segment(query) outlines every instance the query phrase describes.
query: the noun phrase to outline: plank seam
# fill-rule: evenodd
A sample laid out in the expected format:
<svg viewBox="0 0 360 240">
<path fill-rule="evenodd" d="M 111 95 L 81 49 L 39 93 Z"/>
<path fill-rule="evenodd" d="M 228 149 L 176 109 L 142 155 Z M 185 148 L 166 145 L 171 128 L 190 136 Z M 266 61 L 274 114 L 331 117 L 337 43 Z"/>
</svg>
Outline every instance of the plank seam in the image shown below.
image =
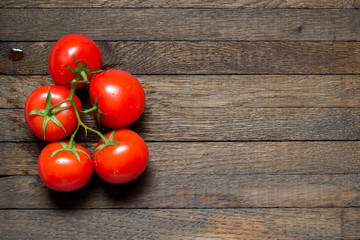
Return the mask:
<svg viewBox="0 0 360 240">
<path fill-rule="evenodd" d="M 102 43 L 107 42 L 115 42 L 113 43 L 120 42 L 164 42 L 189 42 L 193 43 L 198 42 L 209 42 L 213 43 L 222 42 L 235 42 L 250 43 L 248 42 L 255 43 L 257 42 L 262 43 L 266 42 L 269 43 L 275 42 L 277 43 L 281 42 L 296 43 L 302 42 L 307 43 L 329 43 L 333 42 L 336 43 L 340 43 L 345 42 L 343 43 L 354 42 L 360 42 L 360 40 L 352 40 L 354 39 L 346 40 L 338 40 L 334 39 L 320 40 L 238 40 L 232 39 L 210 40 L 206 39 L 202 40 L 192 40 L 170 39 L 153 39 L 149 40 L 129 39 L 124 39 L 120 40 L 114 39 L 100 40 L 92 39 L 96 42 Z M 5 40 L 0 40 L 0 43 L 20 43 L 18 42 L 27 43 L 37 43 L 39 42 L 54 43 L 58 41 L 56 40 L 11 40 L 13 41 Z"/>
<path fill-rule="evenodd" d="M 132 75 L 143 76 L 360 76 L 360 74 L 358 73 L 329 73 L 325 74 L 307 73 L 283 73 L 285 74 L 277 73 L 269 73 L 263 74 L 265 73 L 257 74 L 248 74 L 232 72 L 230 73 L 226 73 L 216 74 L 212 73 L 208 74 L 203 74 L 189 73 L 191 74 L 183 73 L 170 73 L 172 74 L 167 73 L 163 74 L 161 73 L 147 74 L 139 74 L 135 73 Z M 36 74 L 8 74 L 4 72 L 0 72 L 0 75 L 9 76 L 50 76 L 50 74 L 40 74 L 42 73 Z"/>
<path fill-rule="evenodd" d="M 225 8 L 217 7 L 213 7 L 215 8 L 209 7 L 119 7 L 115 6 L 103 7 L 84 7 L 71 6 L 67 7 L 0 7 L 0 10 L 23 10 L 21 9 L 30 10 L 63 10 L 65 11 L 71 9 L 76 9 L 82 10 L 86 9 L 97 10 L 110 10 L 114 9 L 119 10 L 119 9 L 130 10 L 156 10 L 160 9 L 164 10 L 230 10 L 259 10 L 263 11 L 270 10 L 268 11 L 275 10 L 296 10 L 313 11 L 340 10 L 344 11 L 359 10 L 359 8 L 355 6 L 351 7 L 343 8 L 336 7 L 332 8 L 328 7 L 329 8 L 319 8 L 309 7 L 311 8 L 303 7 L 293 7 L 295 8 L 289 7 L 284 8 L 280 7 L 245 7 L 247 6 L 239 7 L 223 7 Z"/>
<path fill-rule="evenodd" d="M 58 208 L 20 208 L 16 207 L 12 208 L 0 208 L 0 211 L 15 210 L 25 211 L 32 210 L 49 210 L 53 209 L 70 210 L 74 210 L 74 209 L 91 211 L 92 210 L 150 210 L 204 210 L 232 210 L 243 209 L 241 210 L 248 209 L 305 209 L 303 210 L 310 209 L 360 209 L 360 207 L 354 206 L 334 207 L 336 206 L 322 206 L 318 207 L 232 207 L 204 208 L 195 208 L 197 207 L 189 208 L 151 208 L 117 208 L 113 207 L 97 208 L 93 207 L 85 208 L 62 208 L 64 207 Z"/>
<path fill-rule="evenodd" d="M 296 143 L 309 142 L 360 142 L 360 139 L 328 139 L 320 140 L 322 139 L 306 140 L 293 140 L 285 139 L 283 140 L 181 140 L 146 140 L 147 143 L 272 143 L 274 142 L 279 143 L 298 142 Z M 37 143 L 41 142 L 45 144 L 48 142 L 40 141 L 12 141 L 6 140 L 8 141 L 1 141 L 0 139 L 0 143 Z M 83 143 L 96 143 L 99 141 L 97 140 L 76 140 Z"/>
</svg>

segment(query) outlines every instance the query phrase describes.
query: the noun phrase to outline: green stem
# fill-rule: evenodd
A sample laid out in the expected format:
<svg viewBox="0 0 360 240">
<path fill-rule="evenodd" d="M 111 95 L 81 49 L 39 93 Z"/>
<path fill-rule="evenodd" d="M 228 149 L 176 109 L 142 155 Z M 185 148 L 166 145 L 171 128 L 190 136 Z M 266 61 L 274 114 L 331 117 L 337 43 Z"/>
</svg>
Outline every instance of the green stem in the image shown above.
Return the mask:
<svg viewBox="0 0 360 240">
<path fill-rule="evenodd" d="M 78 124 L 75 130 L 71 136 L 69 143 L 69 146 L 74 146 L 75 140 L 74 141 L 75 137 L 75 136 L 79 129 L 80 125 L 81 124 Z"/>
<path fill-rule="evenodd" d="M 69 101 L 71 101 L 70 96 L 68 98 L 58 103 L 53 105 L 51 108 L 51 110 L 52 110 L 58 106 Z"/>
<path fill-rule="evenodd" d="M 86 74 L 83 70 L 80 74 L 83 79 L 82 81 L 77 81 L 75 80 L 76 83 L 75 86 L 76 88 L 76 84 L 83 83 L 85 83 L 89 84 L 89 82 Z M 71 92 L 69 96 L 67 99 L 66 99 L 52 106 L 51 109 L 52 110 L 58 106 L 69 101 L 71 101 Z M 71 83 L 71 89 L 72 91 L 74 81 L 74 79 Z"/>
<path fill-rule="evenodd" d="M 80 74 L 83 79 L 84 80 L 80 82 L 84 82 L 88 84 L 89 82 L 87 77 L 87 73 L 86 75 L 85 71 L 81 71 L 81 73 Z"/>
<path fill-rule="evenodd" d="M 71 83 L 71 91 L 69 97 L 71 103 L 75 113 L 78 123 L 76 130 L 72 133 L 69 144 L 71 147 L 74 142 L 75 135 L 76 135 L 81 125 L 85 130 L 89 130 L 97 134 L 103 141 L 103 142 L 107 142 L 107 138 L 100 132 L 96 130 L 91 128 L 84 124 L 80 117 L 79 111 L 76 105 L 74 97 L 75 95 L 76 86 L 79 82 L 77 80 L 73 80 Z M 84 71 L 82 71 L 81 74 L 82 77 L 84 77 L 84 81 L 87 82 L 88 82 L 87 77 Z M 87 110 L 83 112 L 87 112 L 89 110 Z M 93 108 L 89 109 L 90 110 Z"/>
<path fill-rule="evenodd" d="M 99 108 L 95 105 L 90 108 L 86 110 L 81 111 L 79 112 L 85 114 L 91 112 L 92 112 L 98 109 Z"/>
</svg>

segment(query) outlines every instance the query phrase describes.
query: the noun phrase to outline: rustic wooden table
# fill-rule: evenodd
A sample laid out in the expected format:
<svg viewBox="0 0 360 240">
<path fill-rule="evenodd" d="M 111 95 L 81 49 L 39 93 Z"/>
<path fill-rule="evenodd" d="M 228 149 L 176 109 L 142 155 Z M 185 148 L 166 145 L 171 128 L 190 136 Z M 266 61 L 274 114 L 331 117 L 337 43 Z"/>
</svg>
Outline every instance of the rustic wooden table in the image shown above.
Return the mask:
<svg viewBox="0 0 360 240">
<path fill-rule="evenodd" d="M 0 117 L 1 136 L 0 153 L 0 239 L 224 239 L 360 239 L 360 0 L 268 0 L 162 1 L 99 0 L 93 1 L 1 0 L 0 5 Z M 89 184 L 82 190 L 67 194 L 62 194 L 48 190 L 37 175 L 37 157 L 46 143 L 34 137 L 27 128 L 23 115 L 24 102 L 31 91 L 40 86 L 53 84 L 47 69 L 48 54 L 55 41 L 67 33 L 82 33 L 97 41 L 103 54 L 105 69 L 122 69 L 135 74 L 144 86 L 147 98 L 146 110 L 140 120 L 131 127 L 147 141 L 151 153 L 147 170 L 137 181 L 121 186 L 106 184 L 95 175 Z M 86 138 L 83 131 L 78 136 L 78 141 L 93 150 L 98 138 L 91 134 Z M 96 127 L 95 121 L 92 115 L 83 117 L 85 122 Z M 86 101 L 86 91 L 79 91 L 79 95 Z M 23 54 L 14 54 L 11 49 L 21 49 Z"/>
</svg>

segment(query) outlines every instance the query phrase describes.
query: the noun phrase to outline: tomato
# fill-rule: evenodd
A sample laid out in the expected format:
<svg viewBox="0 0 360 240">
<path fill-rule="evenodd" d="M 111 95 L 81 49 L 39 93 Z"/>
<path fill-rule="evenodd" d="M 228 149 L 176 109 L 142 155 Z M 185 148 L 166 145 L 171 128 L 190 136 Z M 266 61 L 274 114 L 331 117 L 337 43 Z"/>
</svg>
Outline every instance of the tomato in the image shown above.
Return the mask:
<svg viewBox="0 0 360 240">
<path fill-rule="evenodd" d="M 70 135 L 76 128 L 78 122 L 70 101 L 66 102 L 54 108 L 54 111 L 45 111 L 48 94 L 49 90 L 51 94 L 50 105 L 54 105 L 68 98 L 70 94 L 70 90 L 64 87 L 55 85 L 51 85 L 49 86 L 43 86 L 36 89 L 29 95 L 25 104 L 24 112 L 27 125 L 34 135 L 46 141 L 58 141 Z M 75 94 L 74 99 L 77 107 L 80 111 L 82 107 L 79 99 Z M 37 114 L 29 115 L 30 113 L 37 112 Z M 68 108 L 58 112 L 61 108 Z M 51 112 L 56 112 L 55 114 L 51 114 Z"/>
<path fill-rule="evenodd" d="M 81 188 L 87 184 L 91 178 L 93 173 L 93 166 L 89 151 L 79 144 L 75 143 L 75 150 L 78 155 L 79 159 L 74 152 L 64 149 L 69 142 L 64 140 L 62 143 L 58 142 L 53 142 L 47 145 L 42 151 L 39 157 L 38 164 L 38 171 L 41 179 L 50 189 L 61 192 L 69 192 L 77 190 Z M 52 154 L 56 151 L 60 151 L 54 155 Z"/>
<path fill-rule="evenodd" d="M 125 128 L 106 133 L 105 137 L 110 141 L 110 145 L 105 146 L 102 140 L 100 140 L 93 155 L 93 158 L 95 170 L 99 177 L 105 181 L 114 184 L 121 184 L 131 182 L 140 176 L 145 169 L 148 162 L 149 155 L 147 145 L 141 137 L 133 131 Z"/>
<path fill-rule="evenodd" d="M 66 83 L 71 82 L 77 75 L 65 66 L 66 65 L 73 67 L 77 67 L 77 63 L 73 56 L 74 56 L 84 64 L 87 63 L 89 69 L 101 69 L 102 65 L 102 56 L 99 48 L 95 42 L 86 36 L 78 34 L 70 34 L 63 37 L 56 42 L 51 51 L 49 57 L 48 62 L 48 66 L 50 74 L 52 78 L 56 84 L 70 88 L 71 84 Z M 87 83 L 81 83 L 76 86 L 77 90 L 79 88 L 85 87 Z M 92 72 L 91 74 L 87 74 L 88 80 L 90 81 L 94 74 Z"/>
<path fill-rule="evenodd" d="M 143 112 L 145 107 L 145 95 L 144 90 L 141 84 L 134 76 L 127 72 L 118 70 L 109 70 L 96 75 L 90 83 L 90 100 L 92 104 L 96 98 L 96 103 L 102 113 L 100 117 L 100 122 L 104 125 L 110 128 L 121 128 L 129 126 L 137 120 Z M 94 115 L 96 115 L 98 111 L 94 111 Z"/>
</svg>

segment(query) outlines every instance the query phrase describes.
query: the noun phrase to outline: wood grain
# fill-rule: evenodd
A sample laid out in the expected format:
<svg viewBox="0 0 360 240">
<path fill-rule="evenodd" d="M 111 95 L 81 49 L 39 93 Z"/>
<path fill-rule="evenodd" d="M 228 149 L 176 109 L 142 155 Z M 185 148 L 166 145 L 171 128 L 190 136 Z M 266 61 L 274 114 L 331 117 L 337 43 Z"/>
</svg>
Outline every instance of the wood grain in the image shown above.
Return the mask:
<svg viewBox="0 0 360 240">
<path fill-rule="evenodd" d="M 352 209 L 344 209 L 343 212 L 343 229 L 344 237 L 347 239 L 360 239 L 360 208 L 356 208 Z"/>
<path fill-rule="evenodd" d="M 265 41 L 257 42 L 221 41 L 197 41 L 193 42 L 183 41 L 136 41 L 102 42 L 97 42 L 104 57 L 103 62 L 105 68 L 113 68 L 125 70 L 133 74 L 360 74 L 360 42 L 269 42 Z M 0 59 L 1 63 L 0 68 L 0 74 L 30 74 L 34 75 L 43 74 L 48 74 L 47 58 L 54 43 L 48 42 L 0 42 Z M 7 53 L 14 48 L 22 49 L 25 57 L 19 61 L 10 61 Z"/>
<path fill-rule="evenodd" d="M 326 9 L 320 10 L 294 9 L 290 10 L 280 9 L 269 9 L 265 10 L 253 9 L 134 9 L 83 9 L 79 8 L 61 9 L 10 9 L 2 8 L 0 12 L 0 41 L 56 41 L 65 34 L 74 32 L 86 35 L 95 40 L 193 40 L 233 40 L 252 41 L 256 40 L 299 41 L 316 41 L 333 40 L 356 41 L 360 40 L 360 11 L 356 9 Z"/>
<path fill-rule="evenodd" d="M 105 0 L 94 0 L 90 1 L 80 0 L 59 0 L 55 2 L 44 0 L 34 0 L 30 1 L 18 0 L 4 0 L 0 2 L 0 7 L 7 8 L 88 8 L 203 8 L 260 8 L 311 8 L 338 8 L 342 9 L 353 8 L 359 8 L 360 4 L 359 0 L 280 0 L 204 0 L 195 0 L 191 1 L 181 0 L 174 1 L 164 0 L 144 0 L 140 1 L 124 0 L 117 0 L 113 1 Z"/>
<path fill-rule="evenodd" d="M 295 107 L 326 107 L 353 108 L 360 107 L 360 75 L 289 75 L 285 76 L 279 75 L 254 76 L 240 75 L 209 75 L 205 76 L 199 75 L 163 75 L 159 76 L 147 75 L 135 75 L 142 84 L 146 93 L 147 101 L 150 106 L 169 107 L 218 107 L 241 106 L 245 108 L 253 108 L 262 107 L 266 108 Z M 49 76 L 16 76 L 0 75 L 0 108 L 24 108 L 26 99 L 32 91 L 41 86 L 55 84 Z M 77 95 L 83 99 L 83 104 L 89 101 L 87 91 L 78 91 Z"/>
<path fill-rule="evenodd" d="M 321 209 L 317 208 L 307 209 L 296 209 L 290 208 L 288 209 L 188 209 L 176 210 L 172 209 L 106 210 L 95 209 L 91 210 L 41 210 L 1 210 L 0 225 L 0 232 L 3 239 L 45 239 L 62 238 L 67 239 L 80 238 L 105 239 L 113 239 L 121 237 L 128 239 L 250 239 L 278 239 L 282 240 L 289 239 L 343 239 L 342 227 L 347 229 L 347 225 L 342 226 L 340 221 L 341 209 Z M 355 214 L 357 209 L 350 208 L 345 210 Z"/>
<path fill-rule="evenodd" d="M 190 142 L 170 142 L 166 143 L 148 142 L 150 158 L 147 168 L 151 173 L 184 174 L 226 174 L 249 175 L 265 174 L 270 175 L 309 175 L 316 174 L 320 175 L 333 174 L 360 174 L 359 155 L 360 157 L 360 142 L 346 142 L 243 142 L 239 143 L 231 142 L 227 143 L 219 142 L 198 143 Z M 31 143 L 2 143 L 0 146 L 0 154 L 2 157 L 0 164 L 0 175 L 37 175 L 37 160 L 40 153 L 47 143 L 43 142 L 33 142 Z M 92 152 L 95 148 L 96 143 L 80 143 Z"/>
<path fill-rule="evenodd" d="M 192 1 L 146 0 L 92 0 L 46 1 L 0 0 L 0 127 L 2 134 L 0 141 L 0 233 L 1 239 L 204 239 L 360 239 L 360 22 L 360 0 L 196 0 Z M 103 69 L 122 69 L 136 75 L 144 86 L 148 102 L 143 116 L 131 127 L 146 140 L 150 151 L 150 159 L 147 169 L 136 181 L 120 186 L 105 183 L 95 173 L 88 185 L 76 192 L 60 193 L 49 190 L 37 175 L 37 159 L 41 150 L 47 143 L 35 138 L 28 129 L 24 120 L 23 109 L 26 98 L 34 88 L 52 83 L 47 67 L 47 58 L 54 42 L 64 35 L 73 32 L 85 34 L 97 41 L 104 57 Z M 81 130 L 76 140 L 92 151 L 98 139 L 93 133 L 86 138 Z M 82 118 L 89 125 L 104 132 L 110 129 L 97 127 L 93 115 L 89 114 Z M 78 93 L 86 107 L 88 97 L 85 89 Z"/>
<path fill-rule="evenodd" d="M 229 107 L 199 108 L 162 108 L 149 106 L 137 122 L 129 127 L 137 132 L 147 141 L 241 141 L 318 140 L 360 140 L 360 108 L 245 108 L 233 106 Z M 3 130 L 1 141 L 36 141 L 36 137 L 28 129 L 21 109 L 1 109 L 0 114 L 1 119 L 0 126 Z M 90 132 L 86 138 L 83 129 L 76 135 L 79 141 L 95 141 L 99 138 Z M 92 115 L 84 115 L 83 118 L 85 123 L 94 128 L 98 128 L 96 121 Z M 100 131 L 108 132 L 108 128 Z"/>
<path fill-rule="evenodd" d="M 10 176 L 0 178 L 1 187 L 0 192 L 0 208 L 217 208 L 266 207 L 360 207 L 360 174 L 334 175 L 243 175 L 221 174 L 203 175 L 157 174 L 150 171 L 145 171 L 138 180 L 126 185 L 112 185 L 104 182 L 95 176 L 90 183 L 79 191 L 67 194 L 50 191 L 43 183 L 38 176 Z"/>
</svg>

